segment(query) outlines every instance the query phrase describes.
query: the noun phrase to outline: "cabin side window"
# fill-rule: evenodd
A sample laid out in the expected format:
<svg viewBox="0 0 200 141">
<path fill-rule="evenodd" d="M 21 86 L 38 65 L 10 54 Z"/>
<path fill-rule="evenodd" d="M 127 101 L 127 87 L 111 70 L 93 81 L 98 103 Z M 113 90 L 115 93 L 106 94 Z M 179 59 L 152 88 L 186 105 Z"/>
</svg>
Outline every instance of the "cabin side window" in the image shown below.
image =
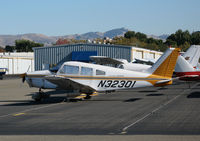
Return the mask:
<svg viewBox="0 0 200 141">
<path fill-rule="evenodd" d="M 85 67 L 81 67 L 81 75 L 92 76 L 93 74 L 93 69 L 91 68 Z"/>
<path fill-rule="evenodd" d="M 97 68 L 96 73 L 96 75 L 105 75 L 105 71 L 99 70 Z"/>
<path fill-rule="evenodd" d="M 77 66 L 64 65 L 62 69 L 61 68 L 60 73 L 69 74 L 79 74 L 79 67 Z"/>
</svg>

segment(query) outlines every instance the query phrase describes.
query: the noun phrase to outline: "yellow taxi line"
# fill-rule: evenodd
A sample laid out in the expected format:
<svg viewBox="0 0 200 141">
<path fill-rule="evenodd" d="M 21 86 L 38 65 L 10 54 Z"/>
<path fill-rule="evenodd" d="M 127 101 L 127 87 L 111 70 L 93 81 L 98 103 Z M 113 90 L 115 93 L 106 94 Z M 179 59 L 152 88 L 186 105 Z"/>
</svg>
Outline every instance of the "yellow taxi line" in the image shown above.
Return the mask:
<svg viewBox="0 0 200 141">
<path fill-rule="evenodd" d="M 13 116 L 18 116 L 25 115 L 25 113 L 16 113 L 18 114 L 13 114 Z"/>
</svg>

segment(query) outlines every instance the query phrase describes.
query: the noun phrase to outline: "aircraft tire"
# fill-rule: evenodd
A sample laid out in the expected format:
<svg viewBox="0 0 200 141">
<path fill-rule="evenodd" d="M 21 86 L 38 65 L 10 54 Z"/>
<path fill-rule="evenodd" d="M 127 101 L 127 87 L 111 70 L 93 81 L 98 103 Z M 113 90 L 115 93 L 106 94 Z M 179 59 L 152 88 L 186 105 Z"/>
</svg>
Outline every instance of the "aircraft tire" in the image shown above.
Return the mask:
<svg viewBox="0 0 200 141">
<path fill-rule="evenodd" d="M 39 102 L 43 99 L 41 98 L 35 98 L 34 101 Z"/>
<path fill-rule="evenodd" d="M 41 93 L 36 93 L 36 94 L 32 96 L 32 99 L 37 102 L 40 102 L 42 100 L 42 96 Z"/>
<path fill-rule="evenodd" d="M 88 95 L 83 99 L 91 99 L 93 97 L 89 95 Z"/>
</svg>

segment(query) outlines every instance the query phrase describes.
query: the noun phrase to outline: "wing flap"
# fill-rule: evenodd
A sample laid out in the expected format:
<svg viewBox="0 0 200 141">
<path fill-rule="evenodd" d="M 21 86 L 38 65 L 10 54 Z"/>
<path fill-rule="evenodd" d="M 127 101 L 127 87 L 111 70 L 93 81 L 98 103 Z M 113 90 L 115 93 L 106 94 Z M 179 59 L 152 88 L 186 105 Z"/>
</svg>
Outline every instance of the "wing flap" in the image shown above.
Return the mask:
<svg viewBox="0 0 200 141">
<path fill-rule="evenodd" d="M 57 85 L 59 89 L 68 90 L 80 90 L 82 92 L 88 92 L 93 91 L 91 92 L 96 91 L 93 88 L 87 85 L 84 85 L 75 81 L 74 81 L 71 79 L 61 76 L 51 75 L 52 76 L 47 76 L 43 79 L 45 79 L 51 82 L 52 83 Z"/>
</svg>

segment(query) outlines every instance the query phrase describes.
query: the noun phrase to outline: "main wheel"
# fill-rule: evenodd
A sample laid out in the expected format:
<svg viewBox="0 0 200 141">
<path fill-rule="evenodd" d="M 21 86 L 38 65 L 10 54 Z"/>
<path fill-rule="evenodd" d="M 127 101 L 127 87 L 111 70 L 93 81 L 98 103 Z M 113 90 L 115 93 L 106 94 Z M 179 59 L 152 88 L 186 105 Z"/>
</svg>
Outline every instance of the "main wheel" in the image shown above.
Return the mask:
<svg viewBox="0 0 200 141">
<path fill-rule="evenodd" d="M 42 94 L 41 93 L 37 93 L 33 95 L 32 98 L 34 101 L 38 102 L 42 100 Z"/>
<path fill-rule="evenodd" d="M 87 96 L 83 99 L 91 99 L 91 97 L 88 93 Z"/>
</svg>

